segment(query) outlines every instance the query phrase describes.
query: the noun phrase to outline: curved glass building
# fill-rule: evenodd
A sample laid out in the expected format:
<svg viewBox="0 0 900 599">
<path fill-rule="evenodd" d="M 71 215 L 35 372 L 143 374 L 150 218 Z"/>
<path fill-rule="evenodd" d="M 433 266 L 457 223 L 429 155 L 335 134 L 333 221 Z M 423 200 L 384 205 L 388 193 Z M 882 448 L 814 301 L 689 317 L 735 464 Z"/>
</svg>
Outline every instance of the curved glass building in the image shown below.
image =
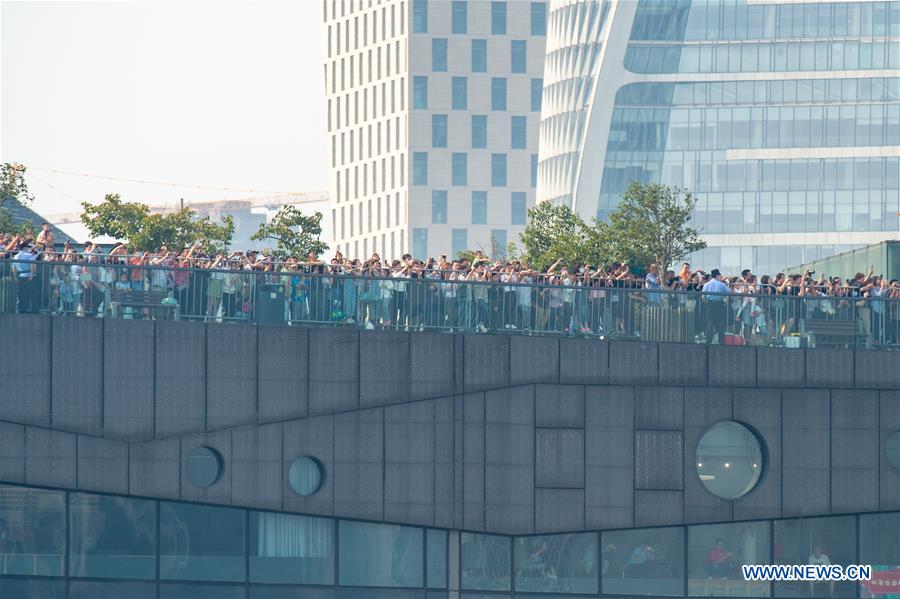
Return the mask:
<svg viewBox="0 0 900 599">
<path fill-rule="evenodd" d="M 686 188 L 700 197 L 695 217 L 710 247 L 693 258 L 699 265 L 734 270 L 749 267 L 761 271 L 776 270 L 856 246 L 900 235 L 900 1 L 718 0 L 558 0 L 549 5 L 537 199 L 569 204 L 584 216 L 606 218 L 631 181 L 668 183 Z"/>
</svg>

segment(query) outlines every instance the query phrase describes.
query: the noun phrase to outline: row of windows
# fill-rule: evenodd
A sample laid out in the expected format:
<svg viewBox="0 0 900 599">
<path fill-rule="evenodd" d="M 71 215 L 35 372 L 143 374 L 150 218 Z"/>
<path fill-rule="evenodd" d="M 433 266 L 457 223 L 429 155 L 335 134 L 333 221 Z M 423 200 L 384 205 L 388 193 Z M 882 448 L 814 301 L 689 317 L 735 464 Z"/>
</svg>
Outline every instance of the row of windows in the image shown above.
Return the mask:
<svg viewBox="0 0 900 599">
<path fill-rule="evenodd" d="M 389 116 L 398 111 L 404 111 L 406 107 L 406 79 L 402 77 L 398 80 L 396 79 L 349 93 L 327 100 L 327 131 L 368 123 L 373 119 Z"/>
<path fill-rule="evenodd" d="M 776 273 L 788 266 L 807 264 L 815 260 L 855 249 L 856 246 L 846 245 L 813 245 L 809 246 L 791 245 L 760 245 L 758 246 L 715 246 L 706 248 L 692 254 L 686 259 L 693 267 L 708 270 L 719 267 L 723 272 L 737 272 L 748 267 L 754 272 Z"/>
<path fill-rule="evenodd" d="M 381 158 L 379 170 L 379 161 L 375 160 L 351 167 L 335 172 L 335 199 L 336 203 L 358 199 L 373 193 L 383 192 L 405 186 L 405 154 L 401 154 Z"/>
<path fill-rule="evenodd" d="M 82 493 L 73 493 L 0 485 L 0 518 L 4 535 L 0 550 L 0 575 L 186 581 L 421 588 L 447 588 L 447 531 L 237 509 L 233 508 Z"/>
<path fill-rule="evenodd" d="M 393 198 L 389 195 L 361 202 L 355 206 L 341 206 L 339 214 L 335 208 L 332 216 L 339 216 L 340 228 L 340 239 L 358 235 L 371 234 L 373 230 L 377 231 L 393 226 L 400 226 L 403 217 L 401 213 L 400 194 L 396 193 Z M 337 227 L 337 219 L 335 219 L 335 227 Z"/>
<path fill-rule="evenodd" d="M 379 121 L 353 130 L 331 134 L 332 167 L 382 155 L 382 149 L 388 153 L 401 148 L 402 133 L 400 116 L 383 121 Z"/>
<path fill-rule="evenodd" d="M 362 20 L 358 15 L 352 19 L 352 35 L 351 31 L 351 18 L 343 22 L 343 36 L 341 23 L 328 24 L 326 30 L 326 38 L 327 56 L 330 60 L 331 55 L 367 47 L 371 44 L 375 44 L 396 37 L 398 30 L 400 35 L 405 35 L 404 2 L 390 6 L 362 14 Z M 397 19 L 398 13 L 398 7 L 400 19 Z M 329 21 L 326 15 L 325 22 Z M 346 3 L 341 1 L 341 5 Z"/>
<path fill-rule="evenodd" d="M 613 115 L 608 146 L 609 150 L 639 150 L 643 151 L 769 148 L 900 146 L 900 102 L 895 104 L 806 106 L 800 107 L 786 106 L 731 108 L 684 108 L 678 109 L 616 108 Z"/>
<path fill-rule="evenodd" d="M 492 35 L 507 35 L 508 7 L 508 1 L 490 1 L 490 29 Z M 453 0 L 451 6 L 451 32 L 455 34 L 468 34 L 469 23 L 468 7 L 470 3 L 466 0 Z M 530 29 L 531 35 L 546 35 L 546 2 L 530 2 Z M 429 32 L 428 13 L 428 0 L 413 0 L 413 33 L 425 33 Z"/>
<path fill-rule="evenodd" d="M 490 187 L 506 187 L 508 183 L 508 155 L 504 153 L 490 153 Z M 413 152 L 412 169 L 412 185 L 419 186 L 429 186 L 429 152 Z M 451 153 L 451 179 L 454 185 L 468 185 L 468 159 L 466 153 Z M 531 187 L 536 186 L 537 154 L 531 154 Z"/>
<path fill-rule="evenodd" d="M 392 44 L 371 48 L 365 52 L 340 58 L 330 62 L 330 69 L 325 64 L 325 81 L 326 89 L 330 89 L 330 94 L 341 93 L 357 86 L 379 81 L 383 77 L 388 77 L 401 74 L 406 67 L 406 58 L 401 50 L 401 41 L 397 40 Z"/>
<path fill-rule="evenodd" d="M 615 100 L 617 106 L 630 105 L 645 106 L 763 104 L 801 104 L 900 101 L 900 78 L 862 78 L 857 79 L 817 79 L 795 80 L 741 81 L 673 83 L 653 82 L 641 82 L 624 85 L 617 92 Z"/>
<path fill-rule="evenodd" d="M 488 191 L 471 191 L 471 224 L 487 224 L 488 196 Z M 526 225 L 527 196 L 526 192 L 511 192 L 510 197 L 510 225 Z M 432 224 L 448 224 L 448 192 L 444 190 L 432 190 Z"/>
<path fill-rule="evenodd" d="M 372 253 L 378 253 L 384 258 L 395 258 L 400 256 L 406 252 L 405 241 L 405 230 L 401 229 L 398 231 L 392 231 L 389 233 L 382 233 L 363 238 L 352 241 L 348 241 L 342 245 L 337 243 L 334 251 L 343 251 L 345 256 L 370 256 L 370 248 Z M 399 238 L 399 244 L 396 242 Z"/>
<path fill-rule="evenodd" d="M 509 73 L 527 73 L 527 40 L 510 40 L 510 52 Z M 487 72 L 487 39 L 472 39 L 470 45 L 470 67 L 472 72 L 479 73 Z M 448 38 L 432 38 L 432 50 L 431 71 L 436 72 L 448 72 Z"/>
<path fill-rule="evenodd" d="M 711 0 L 696 0 L 689 2 L 670 0 L 640 0 L 631 33 L 631 40 L 731 40 L 797 38 L 815 38 L 900 35 L 900 4 L 894 1 L 866 2 L 803 2 L 776 4 Z"/>
<path fill-rule="evenodd" d="M 483 249 L 488 255 L 502 257 L 506 253 L 508 233 L 507 229 L 490 229 L 490 247 Z M 414 228 L 412 232 L 412 253 L 416 256 L 424 256 L 433 255 L 429 252 L 428 241 L 428 228 Z M 452 256 L 456 256 L 461 252 L 470 249 L 468 243 L 468 229 L 451 229 L 451 240 Z"/>
<path fill-rule="evenodd" d="M 469 110 L 468 78 L 461 76 L 453 76 L 450 82 L 451 110 Z M 508 82 L 506 78 L 500 77 L 492 77 L 490 90 L 491 110 L 498 111 L 507 110 L 508 88 Z M 429 76 L 413 76 L 412 108 L 416 110 L 428 110 L 429 96 Z M 543 80 L 538 78 L 531 78 L 530 83 L 530 110 L 536 112 L 540 112 L 543 89 Z"/>
<path fill-rule="evenodd" d="M 375 5 L 380 5 L 383 3 L 389 3 L 388 0 L 322 0 L 323 4 L 323 18 L 326 22 L 347 15 L 352 15 L 354 12 L 363 11 Z M 400 2 L 401 13 L 405 3 Z"/>
<path fill-rule="evenodd" d="M 861 70 L 872 69 L 900 69 L 900 41 L 848 41 L 793 43 L 752 43 L 705 45 L 647 45 L 629 44 L 625 57 L 625 68 L 632 72 L 646 74 L 679 73 L 730 73 Z"/>
<path fill-rule="evenodd" d="M 510 121 L 510 149 L 527 149 L 527 116 L 511 116 Z M 432 114 L 432 140 L 431 144 L 433 148 L 448 148 L 448 115 L 442 114 Z M 487 148 L 487 115 L 471 115 L 471 148 Z M 466 154 L 454 154 L 454 166 L 457 160 L 456 156 L 461 156 L 464 163 Z M 466 182 L 456 183 L 456 176 L 454 175 L 454 185 L 466 185 Z"/>
</svg>

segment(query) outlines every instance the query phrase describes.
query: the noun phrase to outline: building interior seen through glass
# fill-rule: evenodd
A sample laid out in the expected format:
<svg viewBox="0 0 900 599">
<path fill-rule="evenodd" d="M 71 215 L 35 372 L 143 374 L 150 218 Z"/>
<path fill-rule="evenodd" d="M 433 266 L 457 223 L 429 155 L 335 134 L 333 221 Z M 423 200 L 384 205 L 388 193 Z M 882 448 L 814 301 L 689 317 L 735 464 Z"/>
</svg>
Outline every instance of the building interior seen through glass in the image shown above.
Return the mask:
<svg viewBox="0 0 900 599">
<path fill-rule="evenodd" d="M 876 591 L 879 583 L 900 578 L 900 512 L 510 537 L 203 505 L 5 485 L 0 486 L 0 596 L 4 599 L 207 598 L 278 599 L 292 597 L 356 599 L 404 598 L 437 599 L 459 585 L 462 598 L 527 596 L 792 597 L 892 597 Z M 740 567 L 744 564 L 871 564 L 874 578 L 864 583 L 773 583 L 744 581 Z"/>
</svg>

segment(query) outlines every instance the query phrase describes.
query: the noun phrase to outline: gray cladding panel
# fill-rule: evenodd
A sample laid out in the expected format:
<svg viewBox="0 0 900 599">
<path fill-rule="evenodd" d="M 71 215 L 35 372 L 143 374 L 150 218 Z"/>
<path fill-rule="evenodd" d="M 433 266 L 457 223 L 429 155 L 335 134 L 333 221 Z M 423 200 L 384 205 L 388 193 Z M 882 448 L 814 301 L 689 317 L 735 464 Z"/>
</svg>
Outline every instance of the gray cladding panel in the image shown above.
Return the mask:
<svg viewBox="0 0 900 599">
<path fill-rule="evenodd" d="M 535 494 L 535 532 L 579 531 L 584 529 L 584 489 L 536 489 Z"/>
<path fill-rule="evenodd" d="M 880 510 L 895 509 L 900 509 L 900 471 L 892 466 L 888 461 L 886 455 L 886 445 L 889 438 L 893 433 L 900 430 L 900 390 L 879 392 L 880 416 L 879 462 L 880 466 L 880 499 L 879 506 Z"/>
<path fill-rule="evenodd" d="M 106 319 L 104 323 L 103 408 L 104 435 L 110 437 L 133 441 L 146 441 L 154 438 L 154 345 L 155 323 L 148 320 L 134 320 Z"/>
<path fill-rule="evenodd" d="M 409 369 L 410 359 L 410 334 L 405 332 L 383 331 L 368 331 L 360 334 L 360 374 L 359 397 L 360 407 L 369 407 L 408 402 L 410 393 L 410 377 L 414 376 Z"/>
<path fill-rule="evenodd" d="M 658 344 L 642 342 L 622 342 L 611 343 L 609 350 L 609 361 L 610 383 L 614 385 L 655 385 L 658 380 Z"/>
<path fill-rule="evenodd" d="M 857 387 L 891 390 L 900 389 L 900 352 L 894 351 L 867 351 L 861 350 L 855 352 L 855 379 Z"/>
<path fill-rule="evenodd" d="M 129 490 L 132 495 L 178 499 L 180 495 L 180 472 L 181 466 L 180 439 L 176 438 L 167 439 L 137 444 L 133 444 L 130 449 L 129 462 Z"/>
<path fill-rule="evenodd" d="M 309 335 L 309 415 L 316 415 L 358 408 L 359 380 L 359 332 L 351 329 L 310 328 Z"/>
<path fill-rule="evenodd" d="M 560 488 L 584 488 L 584 429 L 566 429 L 556 428 L 546 429 L 537 428 L 535 432 L 535 485 L 539 487 Z"/>
<path fill-rule="evenodd" d="M 300 420 L 288 421 L 283 424 L 283 469 L 281 478 L 283 506 L 285 510 L 324 515 L 330 515 L 334 513 L 333 501 L 335 468 L 334 459 L 334 416 L 327 415 Z M 289 485 L 289 470 L 294 461 L 303 456 L 312 456 L 323 464 L 325 471 L 325 480 L 321 489 L 312 496 L 304 497 L 295 493 Z"/>
<path fill-rule="evenodd" d="M 534 391 L 532 386 L 485 392 L 485 530 L 515 534 L 527 534 L 534 530 Z"/>
<path fill-rule="evenodd" d="M 792 349 L 769 347 L 760 347 L 755 349 L 757 354 L 757 384 L 761 387 L 803 387 L 805 383 L 806 349 Z"/>
<path fill-rule="evenodd" d="M 232 502 L 236 505 L 250 506 L 268 509 L 280 509 L 282 505 L 282 480 L 283 468 L 282 459 L 283 427 L 282 422 L 262 425 L 236 428 L 231 433 L 232 456 L 231 465 Z"/>
<path fill-rule="evenodd" d="M 129 470 L 129 446 L 126 442 L 82 435 L 78 435 L 77 444 L 77 479 L 78 489 L 123 494 L 127 494 L 129 486 L 128 474 Z"/>
<path fill-rule="evenodd" d="M 679 491 L 653 490 L 635 490 L 634 527 L 649 526 L 659 526 L 673 524 L 681 524 L 683 520 L 683 494 Z"/>
<path fill-rule="evenodd" d="M 838 349 L 831 349 L 820 348 L 806 352 L 806 387 L 836 388 L 847 388 L 853 386 L 854 378 L 854 352 Z"/>
<path fill-rule="evenodd" d="M 733 510 L 735 520 L 780 517 L 782 513 L 782 478 L 781 391 L 777 389 L 735 389 L 733 393 L 733 420 L 749 425 L 763 438 L 767 452 L 767 462 L 765 475 L 762 480 L 752 492 L 734 504 Z"/>
<path fill-rule="evenodd" d="M 76 462 L 77 451 L 75 434 L 31 427 L 26 427 L 25 440 L 25 483 L 31 485 L 76 488 L 77 477 Z"/>
<path fill-rule="evenodd" d="M 308 330 L 298 327 L 271 326 L 273 327 L 259 327 L 257 332 L 258 374 L 257 392 L 258 396 L 258 420 L 262 423 L 305 417 L 308 411 Z"/>
<path fill-rule="evenodd" d="M 224 428 L 256 423 L 257 417 L 257 333 L 254 327 L 234 326 L 208 326 L 207 331 L 207 407 L 206 430 L 214 431 Z"/>
<path fill-rule="evenodd" d="M 634 389 L 630 387 L 592 387 L 585 388 L 585 460 L 585 526 L 593 528 L 612 528 L 633 526 L 634 455 Z"/>
<path fill-rule="evenodd" d="M 564 339 L 559 339 L 560 369 L 560 384 L 607 384 L 609 380 L 609 343 L 585 339 Z"/>
<path fill-rule="evenodd" d="M 51 345 L 50 318 L 30 315 L 0 314 L 0 343 L 5 349 L 0 365 L 0 419 L 45 427 L 50 425 L 51 369 Z M 19 351 L 24 339 L 26 351 Z"/>
<path fill-rule="evenodd" d="M 435 488 L 435 453 L 434 402 L 424 401 L 385 408 L 384 440 L 385 446 L 385 487 L 384 491 L 385 515 L 386 520 L 433 526 L 434 518 Z"/>
<path fill-rule="evenodd" d="M 156 397 L 156 438 L 204 431 L 206 426 L 206 326 L 198 323 L 167 321 L 157 321 L 155 357 L 156 369 L 155 383 Z"/>
<path fill-rule="evenodd" d="M 683 428 L 684 408 L 684 390 L 680 387 L 636 387 L 635 392 L 635 428 L 654 429 L 666 429 L 677 430 Z"/>
<path fill-rule="evenodd" d="M 517 385 L 531 383 L 556 383 L 559 379 L 560 355 L 559 340 L 551 337 L 536 337 L 514 336 L 510 338 L 510 385 Z"/>
<path fill-rule="evenodd" d="M 334 416 L 334 505 L 335 515 L 379 520 L 384 517 L 384 416 L 382 407 L 340 414 Z"/>
<path fill-rule="evenodd" d="M 434 526 L 454 528 L 454 510 L 456 502 L 462 498 L 456 494 L 454 440 L 454 398 L 445 398 L 434 401 L 434 431 L 435 436 L 434 451 L 434 474 L 435 478 L 434 495 L 435 508 L 434 519 Z"/>
<path fill-rule="evenodd" d="M 830 506 L 830 399 L 827 391 L 787 390 L 782 393 L 783 461 L 784 476 L 783 497 L 783 515 L 788 516 L 797 516 L 827 513 Z"/>
<path fill-rule="evenodd" d="M 420 332 L 409 336 L 409 373 L 410 377 L 409 390 L 411 400 L 423 399 L 450 395 L 454 393 L 455 370 L 454 347 L 456 336 L 439 333 L 430 333 Z"/>
<path fill-rule="evenodd" d="M 225 430 L 210 433 L 185 436 L 181 438 L 181 498 L 187 500 L 223 504 L 230 504 L 232 495 L 232 430 Z M 223 462 L 223 470 L 218 481 L 206 489 L 196 485 L 190 480 L 187 474 L 187 463 L 191 452 L 195 449 L 203 446 L 213 448 L 221 454 Z"/>
<path fill-rule="evenodd" d="M 545 427 L 564 427 L 573 428 L 584 427 L 584 385 L 542 385 L 535 385 L 535 408 L 536 426 Z"/>
<path fill-rule="evenodd" d="M 713 345 L 708 348 L 708 360 L 709 368 L 708 381 L 711 386 L 725 386 L 729 385 L 745 387 L 752 387 L 756 386 L 757 354 L 753 349 L 718 345 Z"/>
<path fill-rule="evenodd" d="M 683 434 L 679 431 L 647 431 L 635 430 L 635 489 L 678 490 L 683 489 Z"/>
<path fill-rule="evenodd" d="M 684 505 L 685 519 L 686 523 L 727 521 L 732 519 L 732 502 L 719 498 L 706 489 L 698 477 L 696 462 L 696 449 L 700 439 L 709 427 L 719 421 L 732 419 L 732 390 L 728 388 L 686 388 L 684 395 L 685 420 L 684 437 Z"/>
<path fill-rule="evenodd" d="M 52 381 L 52 426 L 57 429 L 92 434 L 103 434 L 102 407 L 103 328 L 104 320 L 95 318 L 52 318 L 52 354 L 53 358 Z"/>
<path fill-rule="evenodd" d="M 464 342 L 464 378 L 465 392 L 509 386 L 510 377 L 510 360 L 509 337 L 501 335 L 489 335 L 479 336 L 470 335 L 462 337 Z"/>
<path fill-rule="evenodd" d="M 668 343 L 660 343 L 659 348 L 659 379 L 661 384 L 682 385 L 705 385 L 707 381 L 707 346 L 696 344 Z"/>
<path fill-rule="evenodd" d="M 482 531 L 484 526 L 485 491 L 485 393 L 470 393 L 462 397 L 463 410 L 461 431 L 462 439 L 461 447 L 463 470 L 462 484 L 463 504 L 463 527 Z"/>
<path fill-rule="evenodd" d="M 0 481 L 18 483 L 24 483 L 26 458 L 25 447 L 25 425 L 16 424 L 0 421 Z"/>
</svg>

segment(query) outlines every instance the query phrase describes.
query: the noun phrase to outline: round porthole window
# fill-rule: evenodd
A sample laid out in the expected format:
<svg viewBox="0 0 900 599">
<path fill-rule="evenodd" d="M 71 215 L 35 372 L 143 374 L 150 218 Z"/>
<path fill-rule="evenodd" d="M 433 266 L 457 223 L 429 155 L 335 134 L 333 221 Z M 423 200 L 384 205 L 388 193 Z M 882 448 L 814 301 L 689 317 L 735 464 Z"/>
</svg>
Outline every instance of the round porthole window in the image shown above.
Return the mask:
<svg viewBox="0 0 900 599">
<path fill-rule="evenodd" d="M 703 434 L 698 445 L 696 455 L 696 466 L 700 480 L 709 491 L 719 497 L 730 500 L 741 498 L 752 490 L 759 481 L 764 470 L 765 452 L 763 443 L 758 435 L 747 427 L 734 421 L 722 421 L 712 426 Z"/>
<path fill-rule="evenodd" d="M 900 431 L 896 431 L 887 439 L 886 450 L 886 456 L 890 464 L 896 469 L 900 470 Z"/>
<path fill-rule="evenodd" d="M 325 477 L 324 467 L 320 461 L 315 458 L 308 456 L 302 456 L 294 461 L 290 468 L 288 477 L 291 488 L 299 495 L 304 496 L 310 496 L 319 491 L 324 483 Z"/>
<path fill-rule="evenodd" d="M 223 459 L 221 455 L 216 449 L 210 447 L 202 446 L 192 450 L 188 456 L 186 466 L 188 479 L 195 485 L 202 488 L 208 488 L 217 482 L 221 477 L 223 470 Z"/>
</svg>

